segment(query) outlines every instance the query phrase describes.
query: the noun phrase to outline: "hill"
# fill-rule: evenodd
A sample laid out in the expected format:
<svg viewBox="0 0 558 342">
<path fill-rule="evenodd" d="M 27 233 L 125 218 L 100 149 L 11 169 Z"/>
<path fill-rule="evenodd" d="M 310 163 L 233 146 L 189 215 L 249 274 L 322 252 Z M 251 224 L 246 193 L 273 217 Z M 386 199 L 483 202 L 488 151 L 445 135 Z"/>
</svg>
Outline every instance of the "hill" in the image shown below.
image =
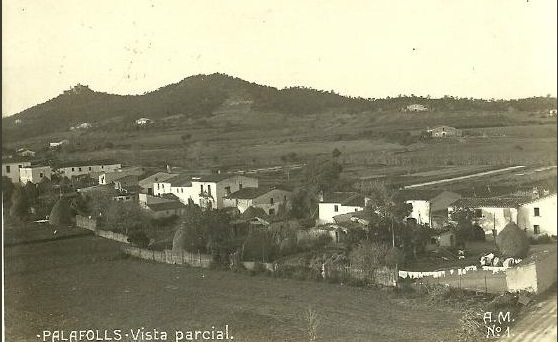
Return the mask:
<svg viewBox="0 0 558 342">
<path fill-rule="evenodd" d="M 103 125 L 109 122 L 111 126 L 124 127 L 137 118 L 148 117 L 156 120 L 171 117 L 179 117 L 180 121 L 212 117 L 224 104 L 237 103 L 247 104 L 246 112 L 256 112 L 279 113 L 296 116 L 318 114 L 324 112 L 355 113 L 370 112 L 399 111 L 410 104 L 421 104 L 436 112 L 529 111 L 547 111 L 551 108 L 556 108 L 556 97 L 537 97 L 515 100 L 486 100 L 467 98 L 457 98 L 449 96 L 439 99 L 432 99 L 428 97 L 403 96 L 381 99 L 369 99 L 341 96 L 333 92 L 301 87 L 296 87 L 281 89 L 256 84 L 223 74 L 216 73 L 209 75 L 197 75 L 189 77 L 177 83 L 165 86 L 143 95 L 117 95 L 94 91 L 88 87 L 79 84 L 47 102 L 32 107 L 10 117 L 2 119 L 2 132 L 3 142 L 18 140 L 61 132 L 66 132 L 71 126 L 83 122 Z"/>
</svg>

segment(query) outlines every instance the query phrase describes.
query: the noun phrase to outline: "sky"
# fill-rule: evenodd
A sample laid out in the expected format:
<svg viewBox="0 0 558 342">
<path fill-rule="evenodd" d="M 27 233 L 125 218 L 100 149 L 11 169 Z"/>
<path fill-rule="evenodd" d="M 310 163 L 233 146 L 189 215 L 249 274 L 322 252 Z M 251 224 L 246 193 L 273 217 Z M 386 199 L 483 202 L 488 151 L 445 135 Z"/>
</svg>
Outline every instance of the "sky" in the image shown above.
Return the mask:
<svg viewBox="0 0 558 342">
<path fill-rule="evenodd" d="M 412 94 L 433 97 L 451 96 L 506 99 L 557 94 L 557 0 L 351 0 L 292 0 L 272 1 L 250 0 L 93 0 L 2 0 L 2 116 L 12 115 L 56 96 L 79 83 L 98 91 L 119 94 L 140 94 L 181 80 L 191 75 L 221 72 L 253 82 L 276 87 L 305 86 L 352 96 L 371 98 Z"/>
</svg>

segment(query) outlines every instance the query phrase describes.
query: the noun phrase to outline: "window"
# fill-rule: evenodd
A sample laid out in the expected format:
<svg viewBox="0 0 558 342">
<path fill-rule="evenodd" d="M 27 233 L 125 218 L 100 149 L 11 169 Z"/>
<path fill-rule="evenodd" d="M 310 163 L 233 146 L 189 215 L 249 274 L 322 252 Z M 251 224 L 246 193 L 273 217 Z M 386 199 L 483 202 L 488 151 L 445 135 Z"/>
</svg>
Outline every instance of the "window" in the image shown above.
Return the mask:
<svg viewBox="0 0 558 342">
<path fill-rule="evenodd" d="M 535 217 L 539 217 L 540 215 L 540 208 L 536 207 L 535 209 L 534 207 L 534 215 Z"/>
<path fill-rule="evenodd" d="M 269 208 L 269 215 L 274 215 L 275 213 L 275 209 L 271 208 L 270 210 Z"/>
<path fill-rule="evenodd" d="M 200 193 L 203 193 L 203 184 L 200 184 Z"/>
<path fill-rule="evenodd" d="M 88 167 L 88 170 L 91 171 L 92 171 L 92 167 Z"/>
<path fill-rule="evenodd" d="M 72 171 L 75 171 L 75 169 L 76 168 L 72 167 Z"/>
<path fill-rule="evenodd" d="M 354 208 L 356 209 L 353 211 L 357 212 L 358 210 L 358 208 Z"/>
<path fill-rule="evenodd" d="M 270 204 L 274 204 L 274 200 L 272 196 L 270 199 Z"/>
<path fill-rule="evenodd" d="M 208 184 L 207 186 L 208 188 L 208 194 L 211 194 L 211 185 Z"/>
<path fill-rule="evenodd" d="M 9 173 L 12 171 L 10 170 L 11 168 L 8 164 L 6 167 L 6 172 Z"/>
<path fill-rule="evenodd" d="M 483 217 L 482 210 L 483 209 L 475 209 L 475 217 L 477 218 L 481 218 Z"/>
<path fill-rule="evenodd" d="M 102 164 L 101 169 L 104 169 L 104 165 L 103 166 Z"/>
<path fill-rule="evenodd" d="M 285 194 L 283 199 L 286 203 L 287 200 L 287 197 Z"/>
<path fill-rule="evenodd" d="M 231 188 L 232 187 L 228 186 L 226 188 L 225 186 L 225 191 L 227 196 L 231 194 Z"/>
<path fill-rule="evenodd" d="M 22 167 L 22 165 L 18 165 L 18 168 L 21 169 Z"/>
<path fill-rule="evenodd" d="M 239 183 L 239 189 L 242 189 L 243 187 L 242 183 Z"/>
<path fill-rule="evenodd" d="M 338 212 L 339 211 L 339 207 L 336 203 L 336 205 L 334 205 L 334 212 Z"/>
<path fill-rule="evenodd" d="M 540 234 L 540 225 L 534 225 L 533 228 L 534 234 Z"/>
<path fill-rule="evenodd" d="M 44 176 L 44 174 L 42 172 L 39 174 L 40 178 L 43 178 Z"/>
<path fill-rule="evenodd" d="M 80 168 L 79 166 L 78 171 L 80 171 L 81 173 L 82 169 L 81 166 Z"/>
</svg>

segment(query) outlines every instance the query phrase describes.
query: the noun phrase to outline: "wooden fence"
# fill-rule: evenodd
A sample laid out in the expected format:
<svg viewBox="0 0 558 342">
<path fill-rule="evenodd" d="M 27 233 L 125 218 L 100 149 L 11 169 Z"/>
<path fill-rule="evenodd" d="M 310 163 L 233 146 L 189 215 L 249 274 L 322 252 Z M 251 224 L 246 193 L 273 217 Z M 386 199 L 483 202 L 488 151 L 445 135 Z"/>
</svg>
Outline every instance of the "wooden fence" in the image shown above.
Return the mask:
<svg viewBox="0 0 558 342">
<path fill-rule="evenodd" d="M 212 256 L 210 255 L 198 253 L 191 253 L 184 251 L 177 251 L 169 250 L 159 251 L 143 249 L 138 247 L 130 246 L 122 246 L 122 250 L 125 254 L 139 258 L 152 261 L 169 264 L 188 265 L 194 267 L 209 268 L 213 260 Z"/>
<path fill-rule="evenodd" d="M 398 270 L 387 267 L 380 267 L 367 270 L 363 270 L 355 267 L 340 265 L 324 264 L 322 268 L 322 277 L 326 279 L 353 280 L 362 281 L 370 285 L 395 286 L 397 285 L 398 277 Z"/>
</svg>

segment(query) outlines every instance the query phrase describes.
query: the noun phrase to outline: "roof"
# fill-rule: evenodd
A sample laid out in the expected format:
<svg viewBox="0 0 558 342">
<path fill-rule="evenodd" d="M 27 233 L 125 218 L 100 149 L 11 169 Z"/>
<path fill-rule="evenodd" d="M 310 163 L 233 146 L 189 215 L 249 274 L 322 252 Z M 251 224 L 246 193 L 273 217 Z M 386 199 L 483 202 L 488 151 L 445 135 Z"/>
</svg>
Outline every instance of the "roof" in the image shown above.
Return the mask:
<svg viewBox="0 0 558 342">
<path fill-rule="evenodd" d="M 154 174 L 139 181 L 139 185 L 143 187 L 152 184 L 156 182 L 163 182 L 172 178 L 176 176 L 178 176 L 178 174 L 172 174 L 164 172 L 158 172 Z"/>
<path fill-rule="evenodd" d="M 338 203 L 342 205 L 349 206 L 356 206 L 365 207 L 365 197 L 359 193 L 351 192 L 331 192 L 329 193 L 325 193 L 324 196 L 323 203 Z"/>
<path fill-rule="evenodd" d="M 515 208 L 521 205 L 532 201 L 532 198 L 524 197 L 494 197 L 490 198 L 462 198 L 458 200 L 451 205 L 452 207 L 469 208 L 481 208 L 485 207 L 506 208 Z"/>
<path fill-rule="evenodd" d="M 70 161 L 57 163 L 57 167 L 59 168 L 66 167 L 85 166 L 94 165 L 109 165 L 122 164 L 112 159 L 102 159 L 100 160 L 76 161 Z"/>
<path fill-rule="evenodd" d="M 404 190 L 399 192 L 397 196 L 402 200 L 423 200 L 427 201 L 430 200 L 444 192 L 443 190 Z"/>
<path fill-rule="evenodd" d="M 344 214 L 341 214 L 333 216 L 333 218 L 336 223 L 349 222 L 361 220 L 369 220 L 369 214 L 363 210 L 360 211 L 352 212 Z M 356 219 L 351 219 L 354 218 Z"/>
<path fill-rule="evenodd" d="M 227 198 L 232 199 L 253 199 L 261 196 L 275 189 L 265 188 L 247 187 L 239 190 L 227 196 Z"/>
<path fill-rule="evenodd" d="M 192 177 L 192 181 L 203 182 L 216 182 L 214 183 L 220 182 L 227 179 L 234 178 L 238 177 L 238 175 L 232 174 L 212 174 L 208 175 L 204 175 L 200 176 Z"/>
<path fill-rule="evenodd" d="M 192 185 L 191 178 L 191 176 L 185 175 L 178 175 L 166 180 L 172 185 L 170 186 L 180 187 L 180 186 L 184 187 L 188 187 Z"/>
<path fill-rule="evenodd" d="M 183 208 L 185 207 L 185 205 L 178 201 L 167 201 L 169 202 L 149 203 L 146 205 L 153 211 L 159 211 Z"/>
<path fill-rule="evenodd" d="M 267 215 L 263 209 L 250 206 L 241 214 L 240 214 L 239 218 L 242 219 L 246 220 L 251 219 L 256 217 L 265 218 Z"/>
</svg>

